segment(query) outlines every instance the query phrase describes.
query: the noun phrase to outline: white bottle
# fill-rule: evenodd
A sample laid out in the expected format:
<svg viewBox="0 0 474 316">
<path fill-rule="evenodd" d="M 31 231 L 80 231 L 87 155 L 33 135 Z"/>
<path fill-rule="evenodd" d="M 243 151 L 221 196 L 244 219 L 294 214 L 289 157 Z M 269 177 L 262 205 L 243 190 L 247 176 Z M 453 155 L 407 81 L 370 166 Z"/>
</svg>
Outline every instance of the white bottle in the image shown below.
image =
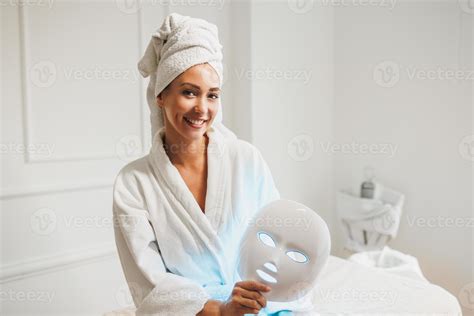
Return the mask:
<svg viewBox="0 0 474 316">
<path fill-rule="evenodd" d="M 365 177 L 366 179 L 361 185 L 361 192 L 360 194 L 361 198 L 365 198 L 372 199 L 374 198 L 375 186 L 375 182 L 374 184 L 373 180 L 375 177 L 375 173 L 374 169 L 370 167 L 366 167 L 364 170 Z"/>
</svg>

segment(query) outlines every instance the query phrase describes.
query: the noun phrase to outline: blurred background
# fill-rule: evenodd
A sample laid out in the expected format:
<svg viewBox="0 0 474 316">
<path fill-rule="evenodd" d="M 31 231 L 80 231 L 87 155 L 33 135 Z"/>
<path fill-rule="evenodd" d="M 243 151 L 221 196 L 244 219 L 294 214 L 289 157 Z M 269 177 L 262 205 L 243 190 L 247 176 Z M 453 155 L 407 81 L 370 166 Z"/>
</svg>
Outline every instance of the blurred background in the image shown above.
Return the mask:
<svg viewBox="0 0 474 316">
<path fill-rule="evenodd" d="M 2 315 L 98 315 L 133 304 L 116 254 L 112 221 L 112 184 L 119 169 L 128 162 L 148 153 L 151 138 L 145 92 L 147 81 L 141 78 L 136 67 L 153 31 L 159 28 L 165 16 L 172 12 L 203 18 L 217 25 L 224 50 L 225 69 L 222 102 L 225 124 L 241 138 L 257 146 L 270 167 L 282 197 L 299 201 L 317 210 L 330 226 L 333 243 L 332 254 L 345 258 L 350 255 L 337 213 L 337 195 L 340 190 L 359 190 L 369 168 L 377 181 L 404 194 L 405 202 L 399 218 L 398 235 L 387 244 L 392 248 L 416 258 L 426 278 L 452 293 L 461 303 L 465 315 L 474 314 L 474 237 L 473 178 L 474 151 L 473 108 L 474 3 L 470 0 L 403 1 L 399 0 L 313 0 L 263 1 L 185 0 L 113 1 L 1 0 L 1 188 L 0 192 L 1 244 L 0 276 Z"/>
</svg>

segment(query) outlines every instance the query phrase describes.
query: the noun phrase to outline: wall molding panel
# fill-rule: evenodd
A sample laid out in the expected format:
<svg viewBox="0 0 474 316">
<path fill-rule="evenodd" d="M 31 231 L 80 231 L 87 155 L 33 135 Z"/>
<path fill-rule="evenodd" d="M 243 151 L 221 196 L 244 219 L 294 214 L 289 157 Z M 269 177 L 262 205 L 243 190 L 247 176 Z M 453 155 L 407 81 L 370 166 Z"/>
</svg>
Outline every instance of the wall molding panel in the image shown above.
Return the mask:
<svg viewBox="0 0 474 316">
<path fill-rule="evenodd" d="M 36 258 L 15 263 L 8 264 L 0 267 L 0 284 L 6 283 L 19 280 L 26 279 L 31 277 L 66 269 L 95 262 L 112 258 L 117 254 L 115 244 L 103 244 L 103 245 L 95 247 L 60 253 L 48 256 Z"/>
<path fill-rule="evenodd" d="M 28 61 L 30 54 L 30 48 L 28 44 L 29 32 L 28 22 L 29 16 L 27 6 L 18 6 L 20 43 L 22 83 L 21 92 L 23 107 L 23 127 L 22 125 L 25 148 L 35 143 L 32 135 L 34 134 L 34 126 L 32 118 L 31 90 L 30 86 L 31 82 L 30 77 L 29 70 L 31 66 Z M 44 157 L 30 153 L 29 151 L 25 151 L 25 163 L 29 164 L 34 163 L 42 163 L 92 160 L 117 159 L 117 152 L 101 152 L 85 154 L 80 154 L 56 155 L 53 157 Z M 146 111 L 145 100 L 143 93 L 143 79 L 139 78 L 137 86 L 137 104 L 139 105 L 140 123 L 140 131 L 141 149 L 144 154 L 146 141 L 145 134 L 145 127 L 143 123 L 146 116 L 145 109 Z M 138 43 L 137 48 L 140 56 L 143 51 L 142 43 L 143 17 L 142 9 L 136 13 L 136 20 L 138 33 L 137 36 Z"/>
</svg>

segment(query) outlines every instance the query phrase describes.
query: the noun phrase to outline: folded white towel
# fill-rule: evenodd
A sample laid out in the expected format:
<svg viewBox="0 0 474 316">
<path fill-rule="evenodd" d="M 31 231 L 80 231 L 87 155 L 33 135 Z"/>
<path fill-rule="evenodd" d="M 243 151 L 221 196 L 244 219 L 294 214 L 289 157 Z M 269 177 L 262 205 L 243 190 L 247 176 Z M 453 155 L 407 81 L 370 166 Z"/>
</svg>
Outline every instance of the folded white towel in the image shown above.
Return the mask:
<svg viewBox="0 0 474 316">
<path fill-rule="evenodd" d="M 382 249 L 388 241 L 396 237 L 399 227 L 402 210 L 405 198 L 403 194 L 376 182 L 376 189 L 374 199 L 361 198 L 351 192 L 345 191 L 341 191 L 337 193 L 337 214 L 342 226 L 346 241 L 345 247 L 350 250 L 357 251 L 362 251 Z"/>
</svg>

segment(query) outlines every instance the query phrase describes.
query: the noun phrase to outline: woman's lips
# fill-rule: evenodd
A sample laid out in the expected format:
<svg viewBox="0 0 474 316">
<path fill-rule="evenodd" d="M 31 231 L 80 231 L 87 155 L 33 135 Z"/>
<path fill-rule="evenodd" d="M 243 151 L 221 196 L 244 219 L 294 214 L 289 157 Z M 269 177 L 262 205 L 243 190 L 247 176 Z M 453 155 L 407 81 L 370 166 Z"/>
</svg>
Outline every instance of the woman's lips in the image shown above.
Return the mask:
<svg viewBox="0 0 474 316">
<path fill-rule="evenodd" d="M 209 120 L 196 120 L 185 117 L 183 117 L 186 124 L 193 128 L 198 129 L 202 128 L 207 122 Z"/>
</svg>

